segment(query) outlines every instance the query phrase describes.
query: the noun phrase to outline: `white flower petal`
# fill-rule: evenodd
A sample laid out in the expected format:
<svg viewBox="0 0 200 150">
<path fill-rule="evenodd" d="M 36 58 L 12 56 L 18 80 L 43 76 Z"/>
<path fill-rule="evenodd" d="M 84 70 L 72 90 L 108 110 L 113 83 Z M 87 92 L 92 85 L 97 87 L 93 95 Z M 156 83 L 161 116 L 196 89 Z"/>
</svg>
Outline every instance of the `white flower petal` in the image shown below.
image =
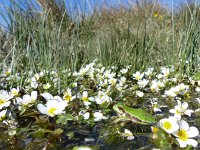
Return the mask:
<svg viewBox="0 0 200 150">
<path fill-rule="evenodd" d="M 185 142 L 177 138 L 175 139 L 178 141 L 181 148 L 185 148 L 187 146 L 187 142 Z"/>
<path fill-rule="evenodd" d="M 91 113 L 87 112 L 83 115 L 85 120 L 89 119 L 90 115 L 90 114 Z"/>
<path fill-rule="evenodd" d="M 174 109 L 170 109 L 169 112 L 171 113 L 175 113 L 177 111 Z"/>
<path fill-rule="evenodd" d="M 127 139 L 129 140 L 133 140 L 134 138 L 134 136 L 128 136 Z"/>
<path fill-rule="evenodd" d="M 64 100 L 59 96 L 54 96 L 53 99 L 61 102 L 62 101 Z"/>
<path fill-rule="evenodd" d="M 176 119 L 179 120 L 181 119 L 181 115 L 179 114 L 174 114 L 174 117 L 178 118 Z"/>
<path fill-rule="evenodd" d="M 25 104 L 25 105 L 31 102 L 32 99 L 31 99 L 30 95 L 24 95 L 23 98 L 23 104 Z"/>
<path fill-rule="evenodd" d="M 53 99 L 53 96 L 49 93 L 44 93 L 40 95 L 42 96 L 42 97 L 47 100 Z"/>
<path fill-rule="evenodd" d="M 175 110 L 180 110 L 181 108 L 181 106 L 177 105 L 176 107 L 175 105 Z"/>
<path fill-rule="evenodd" d="M 199 135 L 199 132 L 197 128 L 195 127 L 190 127 L 189 131 L 188 132 L 188 137 L 193 138 L 191 137 L 195 137 Z"/>
<path fill-rule="evenodd" d="M 49 108 L 56 107 L 54 108 L 60 107 L 58 105 L 58 101 L 56 100 L 49 100 L 49 102 L 48 100 L 46 104 L 47 108 Z"/>
<path fill-rule="evenodd" d="M 185 131 L 189 130 L 189 125 L 186 121 L 182 120 L 179 122 L 180 128 L 182 130 L 187 130 Z"/>
<path fill-rule="evenodd" d="M 188 108 L 188 103 L 186 102 L 185 101 L 182 105 L 183 108 L 186 109 Z"/>
<path fill-rule="evenodd" d="M 87 97 L 86 98 L 88 97 L 88 92 L 86 91 L 83 92 L 83 97 Z"/>
<path fill-rule="evenodd" d="M 172 134 L 177 137 L 178 137 L 178 132 L 180 131 L 176 130 L 178 131 L 174 131 Z"/>
<path fill-rule="evenodd" d="M 22 105 L 23 105 L 23 100 L 21 98 L 17 97 L 16 100 L 17 104 Z"/>
<path fill-rule="evenodd" d="M 188 139 L 187 142 L 188 145 L 192 145 L 193 147 L 197 147 L 198 143 L 196 140 L 192 139 Z"/>
<path fill-rule="evenodd" d="M 181 103 L 178 99 L 177 102 L 178 105 L 180 109 L 181 106 Z"/>
<path fill-rule="evenodd" d="M 32 100 L 36 100 L 37 98 L 37 91 L 32 91 L 31 94 L 31 98 Z"/>
<path fill-rule="evenodd" d="M 42 114 L 46 114 L 47 113 L 47 109 L 43 104 L 39 104 L 38 103 L 37 108 Z"/>
<path fill-rule="evenodd" d="M 189 116 L 191 116 L 191 112 L 192 113 L 195 111 L 188 109 L 187 109 L 184 113 Z"/>
</svg>

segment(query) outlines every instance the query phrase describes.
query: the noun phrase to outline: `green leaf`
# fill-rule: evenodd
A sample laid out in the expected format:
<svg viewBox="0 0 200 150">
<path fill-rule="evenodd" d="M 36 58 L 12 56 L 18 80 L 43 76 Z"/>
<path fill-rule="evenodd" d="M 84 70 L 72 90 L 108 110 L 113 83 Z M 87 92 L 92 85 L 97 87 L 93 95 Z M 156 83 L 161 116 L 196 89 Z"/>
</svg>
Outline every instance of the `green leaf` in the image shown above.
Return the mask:
<svg viewBox="0 0 200 150">
<path fill-rule="evenodd" d="M 41 138 L 44 137 L 45 133 L 51 133 L 53 131 L 45 129 L 44 129 L 40 129 L 36 131 L 34 131 L 33 136 L 33 137 L 37 138 Z"/>
<path fill-rule="evenodd" d="M 60 128 L 59 128 L 54 131 L 53 132 L 54 135 L 59 135 L 63 133 L 63 130 Z"/>
<path fill-rule="evenodd" d="M 69 139 L 72 139 L 74 136 L 74 132 L 70 132 L 65 135 L 68 136 Z"/>
<path fill-rule="evenodd" d="M 74 119 L 74 117 L 70 114 L 67 114 L 63 115 L 59 116 L 59 117 L 56 121 L 57 124 L 61 123 L 62 124 L 67 124 L 67 122 Z"/>
<path fill-rule="evenodd" d="M 66 114 L 67 121 L 68 120 L 73 120 L 75 118 L 70 114 Z"/>
</svg>

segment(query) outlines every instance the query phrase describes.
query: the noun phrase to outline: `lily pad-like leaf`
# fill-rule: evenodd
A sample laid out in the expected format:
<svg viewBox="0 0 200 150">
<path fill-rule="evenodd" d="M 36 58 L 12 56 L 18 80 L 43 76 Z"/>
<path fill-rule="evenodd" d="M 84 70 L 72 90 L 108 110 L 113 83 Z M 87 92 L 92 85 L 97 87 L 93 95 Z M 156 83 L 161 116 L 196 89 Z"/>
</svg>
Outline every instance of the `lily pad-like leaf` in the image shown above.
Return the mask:
<svg viewBox="0 0 200 150">
<path fill-rule="evenodd" d="M 40 129 L 36 131 L 34 131 L 33 136 L 33 137 L 37 138 L 41 138 L 44 137 L 45 133 L 51 133 L 53 131 L 45 129 L 44 129 Z"/>
<path fill-rule="evenodd" d="M 72 139 L 74 136 L 74 132 L 70 132 L 66 134 L 68 137 L 68 139 Z"/>
<path fill-rule="evenodd" d="M 61 123 L 62 124 L 67 124 L 67 122 L 72 120 L 75 118 L 70 114 L 67 114 L 63 115 L 59 116 L 59 117 L 56 121 L 57 124 Z"/>
<path fill-rule="evenodd" d="M 60 128 L 59 128 L 54 131 L 53 132 L 54 135 L 59 135 L 63 133 L 63 130 Z"/>
</svg>

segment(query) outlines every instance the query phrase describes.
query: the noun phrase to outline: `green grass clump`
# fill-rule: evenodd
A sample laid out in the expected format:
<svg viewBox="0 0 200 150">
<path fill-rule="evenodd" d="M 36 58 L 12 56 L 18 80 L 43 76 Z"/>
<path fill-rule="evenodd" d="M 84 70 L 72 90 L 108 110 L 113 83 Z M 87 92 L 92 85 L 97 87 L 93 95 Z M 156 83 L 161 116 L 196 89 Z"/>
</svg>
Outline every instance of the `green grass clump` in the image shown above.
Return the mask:
<svg viewBox="0 0 200 150">
<path fill-rule="evenodd" d="M 122 65 L 132 64 L 136 70 L 142 70 L 148 66 L 158 67 L 162 65 L 175 65 L 175 69 L 182 72 L 191 73 L 199 69 L 200 48 L 199 41 L 200 37 L 199 26 L 200 21 L 199 16 L 199 11 L 200 7 L 195 3 L 189 4 L 182 6 L 180 10 L 175 12 L 163 7 L 156 1 L 139 1 L 135 4 L 127 7 L 120 5 L 114 8 L 110 7 L 104 7 L 100 8 L 96 6 L 91 15 L 86 15 L 82 13 L 78 13 L 72 18 L 64 6 L 64 0 L 57 1 L 53 0 L 47 1 L 37 0 L 35 4 L 31 1 L 28 1 L 22 5 L 17 1 L 10 0 L 11 5 L 7 10 L 8 20 L 9 24 L 8 29 L 9 33 L 7 37 L 0 38 L 3 40 L 4 51 L 0 58 L 4 62 L 10 64 L 14 69 L 33 70 L 37 71 L 38 67 L 45 68 L 61 68 L 59 69 L 70 68 L 75 71 L 85 63 L 97 58 L 103 65 L 111 65 L 115 64 Z"/>
</svg>

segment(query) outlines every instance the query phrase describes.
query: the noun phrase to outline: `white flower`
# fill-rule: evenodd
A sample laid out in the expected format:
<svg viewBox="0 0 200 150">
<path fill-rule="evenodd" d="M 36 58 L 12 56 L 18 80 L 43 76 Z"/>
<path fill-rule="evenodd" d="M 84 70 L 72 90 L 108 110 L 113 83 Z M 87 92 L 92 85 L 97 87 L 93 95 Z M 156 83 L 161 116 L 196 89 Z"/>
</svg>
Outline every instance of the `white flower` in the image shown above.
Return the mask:
<svg viewBox="0 0 200 150">
<path fill-rule="evenodd" d="M 139 97 L 143 97 L 144 95 L 144 93 L 140 91 L 136 91 L 136 95 Z"/>
<path fill-rule="evenodd" d="M 7 111 L 8 110 L 4 110 L 0 112 L 0 121 L 1 121 L 5 118 Z"/>
<path fill-rule="evenodd" d="M 15 88 L 12 88 L 10 91 L 10 93 L 14 96 L 18 96 L 19 94 L 19 87 Z"/>
<path fill-rule="evenodd" d="M 196 100 L 198 103 L 199 105 L 200 103 L 200 98 L 196 98 Z"/>
<path fill-rule="evenodd" d="M 133 75 L 134 79 L 139 80 L 141 80 L 143 78 L 144 74 L 143 72 L 142 74 L 138 71 L 134 74 Z"/>
<path fill-rule="evenodd" d="M 178 131 L 173 132 L 172 134 L 177 137 L 176 140 L 178 141 L 181 148 L 185 148 L 188 145 L 190 145 L 194 147 L 197 147 L 198 143 L 196 140 L 192 139 L 190 139 L 199 135 L 199 132 L 197 128 L 195 127 L 189 127 L 189 125 L 186 121 L 182 120 L 179 123 L 179 127 L 180 127 Z"/>
<path fill-rule="evenodd" d="M 83 116 L 85 120 L 89 119 L 90 115 L 90 113 L 83 110 L 82 109 L 79 113 L 79 115 L 82 115 Z"/>
<path fill-rule="evenodd" d="M 179 128 L 179 124 L 178 126 L 177 119 L 174 117 L 169 117 L 168 119 L 166 118 L 160 120 L 159 122 L 159 126 L 163 129 L 168 133 L 171 133 L 177 131 Z"/>
<path fill-rule="evenodd" d="M 160 81 L 154 80 L 153 79 L 152 84 L 150 88 L 152 92 L 158 92 L 160 89 L 161 88 L 165 86 L 164 84 L 165 83 Z"/>
<path fill-rule="evenodd" d="M 88 101 L 92 100 L 91 101 L 94 99 L 92 97 L 88 97 L 88 92 L 87 91 L 83 91 L 83 94 L 81 99 L 83 100 L 85 106 L 87 106 L 91 104 L 92 103 Z"/>
<path fill-rule="evenodd" d="M 37 81 L 32 81 L 31 83 L 31 87 L 35 89 L 39 86 L 38 85 Z"/>
<path fill-rule="evenodd" d="M 123 134 L 122 132 L 122 136 L 126 137 L 128 140 L 133 140 L 134 138 L 133 134 L 130 130 L 126 129 L 125 129 Z"/>
<path fill-rule="evenodd" d="M 40 74 L 36 73 L 34 76 L 36 80 L 39 80 L 40 76 Z"/>
<path fill-rule="evenodd" d="M 6 91 L 4 90 L 0 90 L 0 109 L 2 109 L 4 107 L 8 107 L 9 106 L 11 102 L 9 100 L 13 98 L 13 96 Z"/>
<path fill-rule="evenodd" d="M 163 74 L 159 74 L 158 73 L 157 78 L 160 79 L 164 78 L 164 75 Z"/>
<path fill-rule="evenodd" d="M 152 100 L 151 102 L 154 112 L 161 112 L 160 105 L 159 107 L 158 103 Z"/>
<path fill-rule="evenodd" d="M 93 114 L 94 118 L 95 116 L 94 121 L 101 121 L 103 119 L 107 119 L 107 117 L 103 116 L 104 115 L 100 112 L 96 112 Z"/>
<path fill-rule="evenodd" d="M 200 92 L 200 87 L 196 87 L 195 91 L 198 92 Z"/>
<path fill-rule="evenodd" d="M 119 81 L 120 86 L 123 86 L 124 85 L 126 81 L 126 77 L 121 77 Z"/>
<path fill-rule="evenodd" d="M 175 106 L 175 109 L 170 109 L 169 112 L 174 113 L 174 117 L 176 117 L 179 121 L 181 119 L 181 115 L 185 115 L 183 114 L 190 116 L 192 115 L 190 114 L 194 112 L 194 111 L 186 108 L 188 108 L 188 103 L 186 102 L 185 101 L 182 105 L 181 103 L 178 99 L 177 101 L 178 105 Z"/>
<path fill-rule="evenodd" d="M 53 100 L 55 100 L 59 102 L 65 102 L 67 106 L 67 102 L 63 100 L 60 96 L 53 96 L 49 93 L 45 92 L 47 93 L 42 93 L 41 95 L 44 99 L 48 101 Z"/>
<path fill-rule="evenodd" d="M 117 74 L 116 73 L 112 73 L 111 70 L 106 70 L 103 75 L 104 75 L 105 78 L 115 78 L 113 77 Z"/>
<path fill-rule="evenodd" d="M 176 97 L 179 91 L 177 88 L 174 87 L 169 90 L 166 90 L 165 93 L 165 95 L 171 98 L 172 98 Z"/>
<path fill-rule="evenodd" d="M 68 102 L 73 100 L 77 97 L 76 96 L 72 96 L 71 88 L 70 90 L 69 87 L 65 93 L 64 91 L 63 99 L 67 101 Z"/>
<path fill-rule="evenodd" d="M 151 76 L 153 72 L 154 68 L 148 68 L 148 70 L 144 73 L 148 76 Z"/>
<path fill-rule="evenodd" d="M 67 105 L 66 102 L 62 101 L 52 100 L 48 100 L 50 101 L 47 101 L 46 105 L 40 104 L 37 105 L 38 110 L 43 114 L 47 115 L 51 117 L 55 117 L 53 116 L 61 114 L 63 113 L 63 111 Z"/>
<path fill-rule="evenodd" d="M 17 127 L 18 123 L 14 120 L 5 120 L 2 122 L 8 126 L 8 134 L 11 136 L 15 135 L 17 133 L 16 129 L 17 131 Z"/>
<path fill-rule="evenodd" d="M 143 88 L 148 84 L 149 80 L 143 79 L 144 80 L 140 80 L 136 83 L 138 84 L 140 88 Z"/>
<path fill-rule="evenodd" d="M 23 98 L 17 97 L 16 100 L 18 105 L 21 105 L 17 108 L 19 108 L 19 110 L 21 110 L 21 106 L 24 106 L 30 104 L 28 103 L 33 103 L 37 98 L 37 91 L 33 91 L 32 90 L 31 95 L 25 94 L 27 95 L 23 95 Z"/>
<path fill-rule="evenodd" d="M 190 89 L 189 88 L 189 86 L 182 83 L 177 86 L 179 89 L 179 91 L 182 91 Z"/>
<path fill-rule="evenodd" d="M 200 85 L 200 80 L 197 81 L 198 85 L 199 87 Z"/>
<path fill-rule="evenodd" d="M 164 68 L 166 67 L 162 68 L 161 72 L 162 72 L 164 77 L 167 78 L 169 77 L 170 73 L 170 69 L 168 68 Z"/>
<path fill-rule="evenodd" d="M 111 85 L 115 85 L 117 81 L 118 80 L 114 78 L 110 78 L 109 81 L 109 82 Z"/>
<path fill-rule="evenodd" d="M 124 68 L 119 71 L 123 74 L 126 74 L 128 72 L 128 68 L 125 69 L 125 68 Z"/>
<path fill-rule="evenodd" d="M 95 100 L 97 104 L 101 104 L 105 102 L 111 102 L 112 100 L 107 94 L 101 91 L 100 92 L 99 90 L 98 95 L 95 99 Z"/>
</svg>

